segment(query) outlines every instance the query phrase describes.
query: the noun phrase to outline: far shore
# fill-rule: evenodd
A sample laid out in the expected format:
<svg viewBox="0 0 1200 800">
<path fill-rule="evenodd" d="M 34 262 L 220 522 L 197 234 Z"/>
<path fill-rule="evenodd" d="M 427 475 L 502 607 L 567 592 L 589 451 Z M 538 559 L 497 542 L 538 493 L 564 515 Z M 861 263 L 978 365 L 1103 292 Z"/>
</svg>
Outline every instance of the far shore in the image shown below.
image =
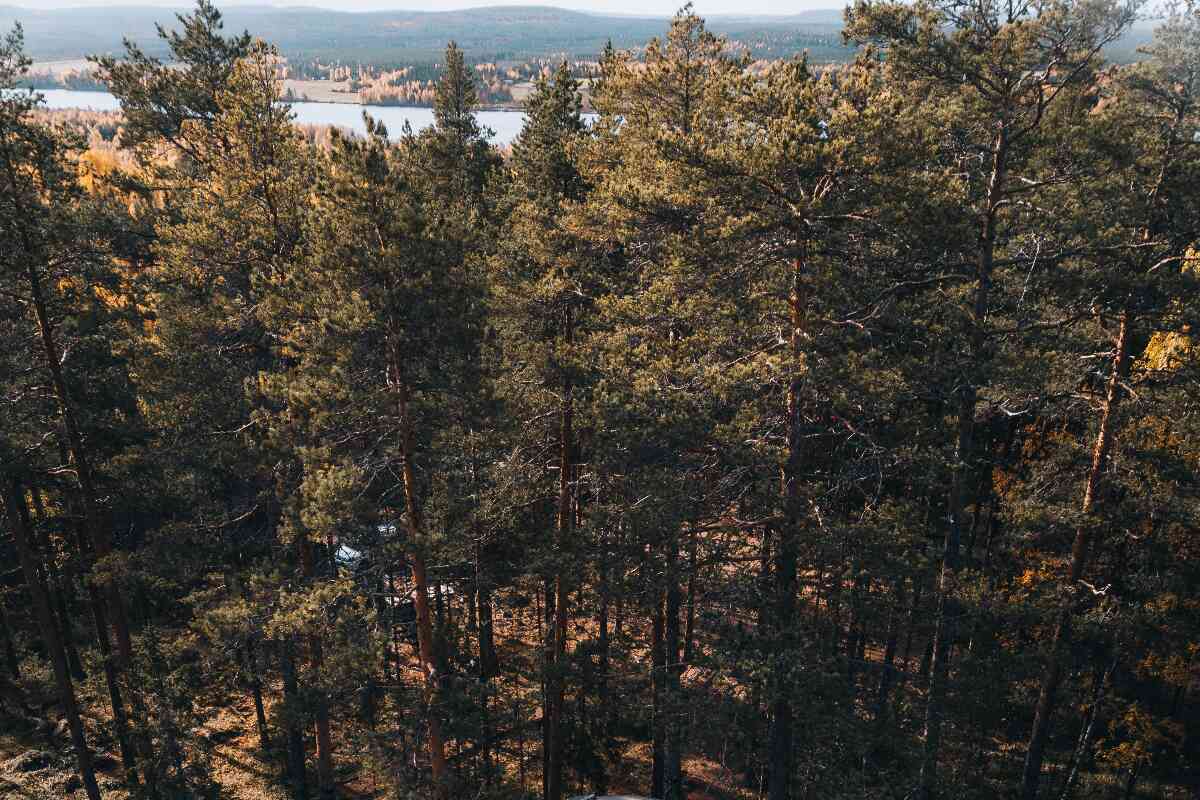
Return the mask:
<svg viewBox="0 0 1200 800">
<path fill-rule="evenodd" d="M 398 104 L 364 103 L 357 101 L 330 99 L 315 99 L 307 96 L 295 97 L 290 100 L 281 98 L 282 102 L 291 103 L 316 103 L 336 105 L 345 105 L 378 108 L 408 108 L 433 109 L 433 105 L 409 104 Z M 524 106 L 520 104 L 510 105 L 476 105 L 476 111 L 513 112 L 524 112 Z"/>
<path fill-rule="evenodd" d="M 432 105 L 406 104 L 365 104 L 358 101 L 335 99 L 316 99 L 308 96 L 294 97 L 288 101 L 281 98 L 281 102 L 292 103 L 317 103 L 322 104 L 356 106 L 372 108 L 398 108 L 431 109 Z M 477 105 L 477 111 L 500 112 L 524 112 L 523 106 L 518 104 L 506 105 L 493 105 Z M 54 87 L 38 87 L 32 91 L 44 91 L 57 90 L 101 94 L 109 94 L 105 89 L 75 88 L 63 86 Z"/>
</svg>

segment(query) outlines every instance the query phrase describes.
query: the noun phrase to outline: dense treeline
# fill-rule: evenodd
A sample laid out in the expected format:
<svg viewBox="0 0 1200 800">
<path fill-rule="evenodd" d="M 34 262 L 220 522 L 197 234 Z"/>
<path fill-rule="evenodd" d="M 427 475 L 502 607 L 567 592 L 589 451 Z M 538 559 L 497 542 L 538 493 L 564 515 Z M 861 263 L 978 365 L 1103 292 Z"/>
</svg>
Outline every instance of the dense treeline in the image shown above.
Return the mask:
<svg viewBox="0 0 1200 800">
<path fill-rule="evenodd" d="M 608 49 L 591 90 L 596 122 L 581 119 L 579 86 L 566 65 L 539 81 L 511 153 L 492 148 L 475 117 L 476 77 L 450 45 L 430 130 L 313 142 L 280 106 L 271 46 L 222 34 L 219 14 L 204 1 L 165 40 L 172 68 L 136 49 L 98 65 L 123 107 L 118 152 L 44 116 L 28 93 L 0 94 L 0 251 L 2 551 L 5 728 L 37 736 L 60 713 L 76 772 L 53 791 L 135 797 L 540 797 L 624 791 L 668 799 L 1200 797 L 1200 601 L 1197 301 L 1200 229 L 1200 10 L 1175 5 L 1138 64 L 1107 66 L 1098 54 L 1126 31 L 1138 9 L 1119 0 L 858 2 L 845 13 L 857 61 L 816 75 L 801 57 L 759 70 L 687 9 L 637 56 Z M 19 28 L 0 47 L 0 86 L 14 86 L 26 68 Z"/>
<path fill-rule="evenodd" d="M 544 4 L 516 2 L 508 5 L 437 11 L 391 10 L 350 11 L 305 6 L 232 5 L 224 13 L 227 26 L 271 41 L 291 62 L 334 62 L 390 69 L 441 64 L 446 41 L 456 40 L 479 61 L 521 61 L 558 55 L 561 59 L 596 59 L 608 39 L 625 48 L 636 48 L 665 32 L 669 21 L 661 15 L 604 14 L 568 10 Z M 0 30 L 20 22 L 26 30 L 26 50 L 38 61 L 82 58 L 85 54 L 118 54 L 128 39 L 157 57 L 165 57 L 170 50 L 157 36 L 158 26 L 171 27 L 176 21 L 176 7 L 147 6 L 63 7 L 34 8 L 0 4 Z M 844 61 L 852 51 L 840 38 L 840 13 L 835 7 L 783 16 L 725 15 L 712 20 L 713 28 L 763 58 L 784 58 L 807 50 L 820 61 Z M 1143 27 L 1125 46 L 1145 42 L 1148 31 Z"/>
</svg>

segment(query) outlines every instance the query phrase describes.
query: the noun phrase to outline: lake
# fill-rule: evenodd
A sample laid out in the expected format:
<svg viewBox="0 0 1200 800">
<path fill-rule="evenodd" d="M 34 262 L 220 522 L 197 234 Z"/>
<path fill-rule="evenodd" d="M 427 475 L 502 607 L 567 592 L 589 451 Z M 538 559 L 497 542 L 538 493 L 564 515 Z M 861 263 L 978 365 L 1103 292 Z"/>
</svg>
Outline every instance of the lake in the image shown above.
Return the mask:
<svg viewBox="0 0 1200 800">
<path fill-rule="evenodd" d="M 433 109 L 424 108 L 304 102 L 290 103 L 296 122 L 300 124 L 333 125 L 364 134 L 366 129 L 362 116 L 364 111 L 385 124 L 391 137 L 398 138 L 405 122 L 409 122 L 415 131 L 432 125 L 434 121 Z M 87 109 L 101 111 L 116 111 L 120 109 L 117 99 L 109 93 L 53 89 L 39 91 L 45 97 L 46 107 L 53 109 Z M 521 130 L 525 116 L 521 111 L 479 111 L 476 116 L 480 123 L 494 132 L 489 141 L 502 145 L 510 143 Z"/>
</svg>

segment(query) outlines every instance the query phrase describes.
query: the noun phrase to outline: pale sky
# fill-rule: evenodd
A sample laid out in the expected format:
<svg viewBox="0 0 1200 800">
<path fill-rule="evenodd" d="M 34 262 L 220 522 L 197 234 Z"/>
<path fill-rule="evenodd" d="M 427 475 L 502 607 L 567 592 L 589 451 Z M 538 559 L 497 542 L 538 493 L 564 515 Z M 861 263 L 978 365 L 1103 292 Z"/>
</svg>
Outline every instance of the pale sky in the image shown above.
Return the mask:
<svg viewBox="0 0 1200 800">
<path fill-rule="evenodd" d="M 551 0 L 547 1 L 511 0 L 283 0 L 228 3 L 217 1 L 218 8 L 234 5 L 310 6 L 344 11 L 389 10 L 397 9 L 431 11 L 450 10 L 483 6 L 546 5 L 589 12 L 668 16 L 674 13 L 686 0 Z M 835 0 L 697 0 L 694 4 L 697 13 L 707 16 L 722 14 L 758 14 L 787 15 L 815 9 L 839 8 L 844 4 Z M 37 9 L 78 7 L 149 6 L 177 8 L 190 6 L 186 0 L 0 0 L 0 4 Z"/>
</svg>

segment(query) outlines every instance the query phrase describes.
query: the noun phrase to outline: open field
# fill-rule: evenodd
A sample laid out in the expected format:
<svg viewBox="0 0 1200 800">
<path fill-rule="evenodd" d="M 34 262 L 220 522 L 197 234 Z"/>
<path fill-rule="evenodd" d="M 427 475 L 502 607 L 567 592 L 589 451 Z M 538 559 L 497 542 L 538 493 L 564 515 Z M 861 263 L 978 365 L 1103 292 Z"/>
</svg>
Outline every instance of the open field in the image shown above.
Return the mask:
<svg viewBox="0 0 1200 800">
<path fill-rule="evenodd" d="M 90 70 L 91 64 L 86 59 L 80 58 L 78 59 L 70 59 L 47 61 L 36 61 L 31 64 L 30 71 L 34 73 L 51 74 L 57 76 L 69 72 Z"/>
<path fill-rule="evenodd" d="M 359 92 L 351 91 L 348 82 L 321 80 L 306 80 L 288 79 L 283 82 L 282 90 L 285 97 L 293 96 L 296 100 L 304 101 L 330 103 L 343 103 L 356 104 L 360 102 Z"/>
</svg>

